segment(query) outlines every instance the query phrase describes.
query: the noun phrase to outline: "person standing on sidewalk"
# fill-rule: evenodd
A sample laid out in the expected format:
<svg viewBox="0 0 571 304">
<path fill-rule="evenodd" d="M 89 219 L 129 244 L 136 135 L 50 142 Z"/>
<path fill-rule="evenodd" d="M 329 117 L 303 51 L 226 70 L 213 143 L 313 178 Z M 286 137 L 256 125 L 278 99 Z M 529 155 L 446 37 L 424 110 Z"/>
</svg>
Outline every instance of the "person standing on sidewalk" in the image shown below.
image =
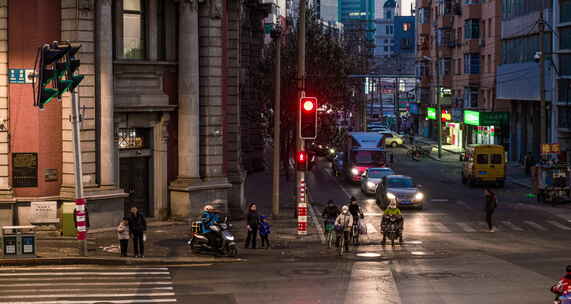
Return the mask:
<svg viewBox="0 0 571 304">
<path fill-rule="evenodd" d="M 251 241 L 252 246 L 251 249 L 256 249 L 256 241 L 258 232 L 259 222 L 259 216 L 256 210 L 256 204 L 251 202 L 248 208 L 247 221 L 247 228 L 248 232 L 245 244 L 245 246 L 246 250 L 249 246 Z"/>
<path fill-rule="evenodd" d="M 269 236 L 271 233 L 271 227 L 270 223 L 267 222 L 267 216 L 260 216 L 260 221 L 259 232 L 261 240 L 261 244 L 262 248 L 264 247 L 269 250 L 270 246 Z"/>
<path fill-rule="evenodd" d="M 129 221 L 129 229 L 131 236 L 133 240 L 134 254 L 136 258 L 140 258 L 144 257 L 144 236 L 146 229 L 147 231 L 147 226 L 146 221 L 143 215 L 139 213 L 137 207 L 132 207 L 130 211 L 129 218 L 128 223 Z"/>
<path fill-rule="evenodd" d="M 492 216 L 494 212 L 497 207 L 497 199 L 495 193 L 493 192 L 488 188 L 487 187 L 484 191 L 485 197 L 485 205 L 486 219 L 490 232 L 494 232 L 495 231 L 493 227 L 492 218 Z"/>
<path fill-rule="evenodd" d="M 118 239 L 120 243 L 121 257 L 127 257 L 127 252 L 130 232 L 129 231 L 129 222 L 127 217 L 123 217 L 123 219 L 120 223 L 117 228 L 117 233 Z"/>
</svg>

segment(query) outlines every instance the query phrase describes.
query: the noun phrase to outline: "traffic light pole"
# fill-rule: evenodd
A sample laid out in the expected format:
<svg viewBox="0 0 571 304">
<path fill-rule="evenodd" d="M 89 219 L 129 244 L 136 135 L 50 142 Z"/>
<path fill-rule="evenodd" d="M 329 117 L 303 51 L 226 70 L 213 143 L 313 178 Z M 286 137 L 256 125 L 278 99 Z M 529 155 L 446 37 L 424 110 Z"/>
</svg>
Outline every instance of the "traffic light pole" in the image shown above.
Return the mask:
<svg viewBox="0 0 571 304">
<path fill-rule="evenodd" d="M 74 173 L 75 179 L 75 188 L 76 204 L 82 205 L 85 204 L 84 207 L 87 211 L 86 201 L 84 200 L 84 196 L 82 165 L 81 143 L 80 134 L 80 123 L 79 104 L 77 94 L 78 96 L 77 89 L 71 92 L 72 98 L 72 115 L 71 119 L 72 127 L 74 151 L 74 165 L 75 169 Z M 87 244 L 87 230 L 85 230 L 85 236 L 82 241 L 83 251 L 83 255 L 86 256 L 88 255 Z M 84 212 L 85 216 L 87 217 L 87 212 Z M 84 229 L 87 229 L 86 225 Z"/>
<path fill-rule="evenodd" d="M 300 93 L 300 98 L 305 97 L 305 56 L 306 34 L 306 0 L 299 0 L 299 18 L 298 41 L 298 72 L 297 70 L 298 89 Z M 298 227 L 297 232 L 298 235 L 307 235 L 307 221 L 306 216 L 303 211 L 307 209 L 307 202 L 305 192 L 305 172 L 297 170 L 296 177 L 296 191 Z M 297 136 L 297 146 L 299 151 L 305 151 L 305 142 L 301 137 L 301 128 L 299 128 Z M 298 119 L 302 118 L 299 112 Z M 298 107 L 298 111 L 302 111 L 300 107 Z M 301 124 L 298 121 L 298 126 Z"/>
</svg>

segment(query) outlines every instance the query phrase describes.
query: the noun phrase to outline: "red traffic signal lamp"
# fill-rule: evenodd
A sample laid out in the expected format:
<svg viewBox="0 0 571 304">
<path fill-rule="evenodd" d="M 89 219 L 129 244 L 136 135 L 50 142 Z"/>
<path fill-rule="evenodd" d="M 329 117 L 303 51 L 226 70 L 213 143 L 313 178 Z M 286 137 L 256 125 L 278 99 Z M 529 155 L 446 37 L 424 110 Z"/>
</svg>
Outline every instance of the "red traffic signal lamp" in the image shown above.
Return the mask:
<svg viewBox="0 0 571 304">
<path fill-rule="evenodd" d="M 317 98 L 313 97 L 301 97 L 299 103 L 300 111 L 299 123 L 300 137 L 303 139 L 315 139 L 317 136 L 317 109 L 318 105 Z"/>
<path fill-rule="evenodd" d="M 306 151 L 298 151 L 296 157 L 296 167 L 298 171 L 307 171 L 308 159 L 308 155 Z"/>
</svg>

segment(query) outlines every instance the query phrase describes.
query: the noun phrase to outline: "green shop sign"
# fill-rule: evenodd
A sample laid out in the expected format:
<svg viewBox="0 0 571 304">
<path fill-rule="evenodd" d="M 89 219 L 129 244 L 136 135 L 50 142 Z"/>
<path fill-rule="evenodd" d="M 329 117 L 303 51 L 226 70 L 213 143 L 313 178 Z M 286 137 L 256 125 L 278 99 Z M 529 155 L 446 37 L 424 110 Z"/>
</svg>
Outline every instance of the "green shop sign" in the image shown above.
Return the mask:
<svg viewBox="0 0 571 304">
<path fill-rule="evenodd" d="M 436 120 L 436 112 L 435 108 L 433 108 L 429 107 L 428 109 L 427 107 L 427 119 Z"/>
<path fill-rule="evenodd" d="M 464 123 L 468 125 L 479 126 L 498 126 L 507 124 L 508 120 L 508 112 L 480 112 L 468 110 L 464 110 Z"/>
</svg>

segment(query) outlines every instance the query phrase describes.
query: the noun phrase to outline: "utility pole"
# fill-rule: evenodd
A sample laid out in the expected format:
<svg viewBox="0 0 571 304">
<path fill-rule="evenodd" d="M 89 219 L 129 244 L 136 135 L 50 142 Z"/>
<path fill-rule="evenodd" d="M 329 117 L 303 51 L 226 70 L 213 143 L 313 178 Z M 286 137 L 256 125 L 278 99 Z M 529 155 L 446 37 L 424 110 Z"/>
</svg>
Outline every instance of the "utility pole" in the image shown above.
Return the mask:
<svg viewBox="0 0 571 304">
<path fill-rule="evenodd" d="M 84 190 L 82 176 L 83 178 L 82 165 L 81 143 L 80 132 L 80 124 L 81 118 L 79 112 L 79 104 L 77 96 L 77 90 L 71 91 L 72 99 L 72 131 L 73 135 L 72 137 L 74 148 L 74 162 L 75 172 L 74 170 L 76 203 L 80 203 L 77 205 L 83 205 L 86 211 L 82 212 L 87 216 L 87 206 L 86 202 L 84 198 Z M 83 255 L 86 256 L 88 255 L 87 236 L 87 232 L 84 237 L 82 242 L 83 246 Z"/>
<path fill-rule="evenodd" d="M 545 67 L 544 32 L 545 28 L 544 11 L 544 2 L 545 1 L 541 0 L 542 4 L 538 24 L 539 35 L 540 57 L 539 63 L 540 75 L 539 91 L 540 101 L 540 144 L 542 145 L 547 143 L 547 124 L 546 111 L 545 88 Z"/>
<path fill-rule="evenodd" d="M 395 108 L 395 120 L 397 134 L 400 130 L 399 122 L 400 118 L 400 112 L 399 93 L 399 77 L 397 76 L 395 80 L 395 87 L 394 96 L 395 102 L 394 100 Z"/>
<path fill-rule="evenodd" d="M 435 92 L 436 104 L 436 114 L 437 134 L 438 159 L 442 159 L 442 123 L 441 119 L 442 113 L 440 101 L 440 78 L 439 63 L 439 59 L 438 46 L 436 46 L 437 50 L 436 51 L 436 55 L 437 55 L 435 63 L 436 71 L 436 88 Z"/>
<path fill-rule="evenodd" d="M 306 0 L 299 0 L 299 19 L 298 42 L 298 71 L 297 75 L 299 95 L 300 99 L 305 97 L 305 59 L 306 25 Z M 307 235 L 307 229 L 299 229 L 301 216 L 299 216 L 300 211 L 307 208 L 307 198 L 305 188 L 305 172 L 300 170 L 296 170 L 297 199 L 298 221 L 298 229 L 297 231 L 298 235 Z M 297 136 L 297 146 L 299 151 L 305 151 L 305 142 L 301 137 L 301 133 L 298 129 Z M 301 111 L 300 106 L 297 111 Z M 297 117 L 300 119 L 300 113 Z"/>
<path fill-rule="evenodd" d="M 274 116 L 274 127 L 273 150 L 273 166 L 272 213 L 273 218 L 277 218 L 279 215 L 280 201 L 280 146 L 281 142 L 280 137 L 280 113 L 281 73 L 281 29 L 279 23 L 272 32 L 272 35 L 276 42 L 275 49 L 275 67 L 274 72 L 275 80 L 275 84 Z M 288 168 L 284 169 L 288 171 Z"/>
</svg>

